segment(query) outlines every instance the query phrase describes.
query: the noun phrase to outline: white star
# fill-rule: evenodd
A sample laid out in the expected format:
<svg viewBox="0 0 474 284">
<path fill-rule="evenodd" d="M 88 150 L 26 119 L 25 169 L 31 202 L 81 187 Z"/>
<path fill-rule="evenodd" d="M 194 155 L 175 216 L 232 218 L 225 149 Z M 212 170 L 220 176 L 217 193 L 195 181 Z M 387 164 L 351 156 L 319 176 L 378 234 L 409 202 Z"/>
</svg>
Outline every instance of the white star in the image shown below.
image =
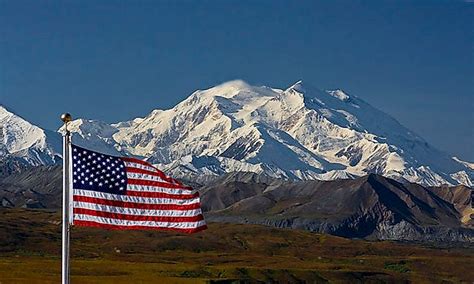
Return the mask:
<svg viewBox="0 0 474 284">
<path fill-rule="evenodd" d="M 98 185 L 101 187 L 102 185 L 103 187 L 103 183 L 101 181 Z"/>
<path fill-rule="evenodd" d="M 89 185 L 93 185 L 93 182 L 89 182 Z"/>
</svg>

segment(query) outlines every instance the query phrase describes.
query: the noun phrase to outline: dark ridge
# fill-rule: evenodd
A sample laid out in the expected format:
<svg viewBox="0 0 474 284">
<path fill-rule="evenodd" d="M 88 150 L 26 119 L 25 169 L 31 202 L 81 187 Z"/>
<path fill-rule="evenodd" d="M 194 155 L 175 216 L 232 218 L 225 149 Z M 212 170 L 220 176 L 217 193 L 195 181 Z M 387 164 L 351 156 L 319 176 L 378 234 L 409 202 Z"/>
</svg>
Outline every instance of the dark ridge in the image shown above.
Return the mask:
<svg viewBox="0 0 474 284">
<path fill-rule="evenodd" d="M 201 205 L 208 221 L 262 224 L 276 227 L 302 229 L 352 238 L 381 239 L 416 241 L 455 241 L 470 242 L 474 241 L 474 225 L 469 215 L 472 199 L 472 189 L 464 186 L 448 187 L 424 187 L 418 184 L 402 183 L 374 174 L 354 179 L 326 181 L 291 181 L 271 178 L 263 175 L 242 172 L 228 174 L 211 178 L 205 178 L 193 184 L 201 193 Z M 61 166 L 26 168 L 0 177 L 0 193 L 1 207 L 43 208 L 58 209 L 61 205 L 62 183 Z"/>
</svg>

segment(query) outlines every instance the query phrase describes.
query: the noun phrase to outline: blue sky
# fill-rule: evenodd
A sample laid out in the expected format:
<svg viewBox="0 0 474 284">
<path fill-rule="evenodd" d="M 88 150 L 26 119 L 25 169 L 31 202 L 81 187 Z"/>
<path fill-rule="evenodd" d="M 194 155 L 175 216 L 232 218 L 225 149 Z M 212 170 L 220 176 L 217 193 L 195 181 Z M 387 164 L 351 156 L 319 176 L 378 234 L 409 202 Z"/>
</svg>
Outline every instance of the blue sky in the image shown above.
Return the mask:
<svg viewBox="0 0 474 284">
<path fill-rule="evenodd" d="M 284 88 L 301 79 L 323 89 L 340 88 L 363 99 L 391 115 L 439 148 L 474 162 L 474 83 L 473 56 L 474 4 L 463 1 L 178 1 L 0 1 L 0 103 L 42 127 L 55 130 L 60 124 L 58 115 L 67 110 L 75 116 L 114 122 L 145 115 L 154 108 L 170 108 L 197 89 L 203 89 L 231 79 L 243 79 L 253 84 Z"/>
</svg>

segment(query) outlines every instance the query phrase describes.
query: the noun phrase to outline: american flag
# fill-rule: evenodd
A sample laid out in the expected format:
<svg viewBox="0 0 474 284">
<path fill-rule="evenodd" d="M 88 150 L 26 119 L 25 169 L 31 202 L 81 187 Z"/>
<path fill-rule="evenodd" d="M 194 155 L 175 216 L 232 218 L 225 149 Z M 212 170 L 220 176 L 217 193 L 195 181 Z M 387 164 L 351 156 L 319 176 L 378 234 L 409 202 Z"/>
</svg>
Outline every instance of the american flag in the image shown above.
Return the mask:
<svg viewBox="0 0 474 284">
<path fill-rule="evenodd" d="M 173 230 L 190 233 L 196 232 L 207 228 L 200 206 L 199 194 L 191 188 L 168 176 L 149 163 L 135 158 L 110 156 L 72 145 L 73 225 L 90 226 L 112 229 L 140 229 Z"/>
</svg>

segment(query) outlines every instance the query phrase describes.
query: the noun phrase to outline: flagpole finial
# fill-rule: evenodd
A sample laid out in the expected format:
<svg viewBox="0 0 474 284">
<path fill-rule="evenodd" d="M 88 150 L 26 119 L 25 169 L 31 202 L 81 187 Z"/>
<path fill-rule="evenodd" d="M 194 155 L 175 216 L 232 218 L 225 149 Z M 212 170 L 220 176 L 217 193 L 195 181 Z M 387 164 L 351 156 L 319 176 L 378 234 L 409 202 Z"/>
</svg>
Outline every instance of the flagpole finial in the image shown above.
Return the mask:
<svg viewBox="0 0 474 284">
<path fill-rule="evenodd" d="M 72 116 L 68 113 L 63 113 L 60 118 L 64 122 L 63 147 L 63 187 L 62 218 L 63 216 L 62 225 L 62 269 L 61 278 L 62 284 L 70 284 L 70 255 L 69 251 L 70 241 L 71 210 L 72 210 L 70 193 L 71 195 L 71 184 L 70 179 L 72 170 L 70 166 L 71 134 L 67 127 L 69 122 L 72 121 Z"/>
<path fill-rule="evenodd" d="M 65 123 L 72 121 L 72 117 L 71 114 L 67 113 L 63 113 L 60 118 L 61 118 L 61 120 Z"/>
</svg>

